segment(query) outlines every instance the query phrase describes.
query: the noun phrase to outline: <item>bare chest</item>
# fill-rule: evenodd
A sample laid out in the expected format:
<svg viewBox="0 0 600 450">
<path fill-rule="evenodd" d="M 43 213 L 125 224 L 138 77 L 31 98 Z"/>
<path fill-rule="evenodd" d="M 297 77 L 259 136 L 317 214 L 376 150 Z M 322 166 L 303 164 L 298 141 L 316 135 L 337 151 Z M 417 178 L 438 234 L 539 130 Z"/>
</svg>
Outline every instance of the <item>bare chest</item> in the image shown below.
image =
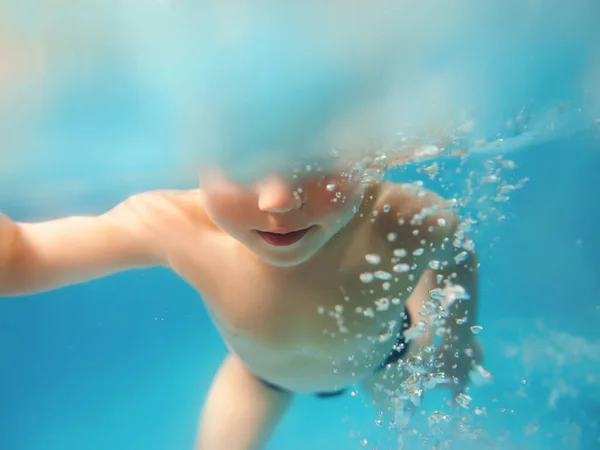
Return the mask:
<svg viewBox="0 0 600 450">
<path fill-rule="evenodd" d="M 275 271 L 263 265 L 253 263 L 231 254 L 229 258 L 214 258 L 210 264 L 200 265 L 192 261 L 182 266 L 181 274 L 196 287 L 224 338 L 230 343 L 249 342 L 279 351 L 284 349 L 296 351 L 327 351 L 331 347 L 351 346 L 354 341 L 381 341 L 395 336 L 404 310 L 404 304 L 417 277 L 415 273 L 395 273 L 391 264 L 381 264 L 376 267 L 363 259 L 355 264 L 348 265 L 332 260 L 305 270 Z"/>
<path fill-rule="evenodd" d="M 398 339 L 402 324 L 406 301 L 418 277 L 417 271 L 395 271 L 393 265 L 398 263 L 383 252 L 380 264 L 372 264 L 359 253 L 360 257 L 353 260 L 346 255 L 329 259 L 304 270 L 278 271 L 248 259 L 234 247 L 212 251 L 204 246 L 204 254 L 196 256 L 188 251 L 179 259 L 174 260 L 173 268 L 197 289 L 227 345 L 259 376 L 300 391 L 332 390 L 350 384 L 371 371 L 388 355 Z"/>
</svg>

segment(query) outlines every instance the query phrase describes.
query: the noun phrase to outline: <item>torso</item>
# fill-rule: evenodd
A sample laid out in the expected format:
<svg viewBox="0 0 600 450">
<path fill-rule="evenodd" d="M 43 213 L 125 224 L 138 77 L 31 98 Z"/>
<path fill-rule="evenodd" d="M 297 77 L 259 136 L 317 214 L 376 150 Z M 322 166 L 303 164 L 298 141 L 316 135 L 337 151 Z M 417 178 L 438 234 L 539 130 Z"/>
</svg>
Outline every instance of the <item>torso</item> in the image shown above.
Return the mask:
<svg viewBox="0 0 600 450">
<path fill-rule="evenodd" d="M 215 227 L 208 227 L 200 233 L 193 225 L 177 237 L 170 259 L 171 267 L 200 293 L 216 325 L 231 351 L 235 352 L 257 376 L 284 388 L 298 392 L 334 391 L 360 381 L 373 372 L 391 352 L 397 340 L 408 291 L 419 279 L 423 269 L 411 252 L 419 246 L 419 239 L 406 232 L 391 244 L 371 220 L 372 207 L 358 215 L 307 263 L 293 269 L 271 267 L 260 260 L 244 246 Z M 375 279 L 368 284 L 361 280 L 361 274 L 383 271 L 393 275 L 391 280 Z M 410 272 L 395 273 L 392 268 L 398 261 L 413 267 Z M 365 258 L 365 254 L 378 254 L 382 261 L 377 265 L 371 265 Z M 399 261 L 393 259 L 395 248 L 405 248 L 408 254 Z"/>
</svg>

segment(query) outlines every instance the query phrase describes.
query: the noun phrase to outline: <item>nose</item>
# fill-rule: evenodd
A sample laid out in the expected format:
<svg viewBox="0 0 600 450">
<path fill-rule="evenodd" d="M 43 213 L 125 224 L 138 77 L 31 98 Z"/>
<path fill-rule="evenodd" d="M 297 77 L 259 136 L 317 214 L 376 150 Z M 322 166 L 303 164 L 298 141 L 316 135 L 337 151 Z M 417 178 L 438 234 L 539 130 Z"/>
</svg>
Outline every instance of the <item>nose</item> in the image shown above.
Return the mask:
<svg viewBox="0 0 600 450">
<path fill-rule="evenodd" d="M 302 206 L 302 200 L 300 195 L 298 195 L 298 190 L 291 184 L 287 181 L 279 177 L 270 177 L 261 181 L 258 185 L 258 206 L 261 211 L 273 213 L 285 213 L 293 210 L 298 209 Z"/>
</svg>

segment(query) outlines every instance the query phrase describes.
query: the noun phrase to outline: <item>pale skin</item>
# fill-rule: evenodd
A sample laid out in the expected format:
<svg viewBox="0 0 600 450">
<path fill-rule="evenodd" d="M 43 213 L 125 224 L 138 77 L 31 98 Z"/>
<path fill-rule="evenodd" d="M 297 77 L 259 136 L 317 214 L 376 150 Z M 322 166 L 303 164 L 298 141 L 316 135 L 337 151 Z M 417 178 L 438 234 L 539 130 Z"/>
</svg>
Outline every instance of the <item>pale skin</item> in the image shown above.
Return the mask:
<svg viewBox="0 0 600 450">
<path fill-rule="evenodd" d="M 420 196 L 398 184 L 380 183 L 366 188 L 344 175 L 333 173 L 322 175 L 307 174 L 295 179 L 274 174 L 252 185 L 240 186 L 220 175 L 204 177 L 200 190 L 151 192 L 134 196 L 99 217 L 69 217 L 42 223 L 16 223 L 0 215 L 0 295 L 22 295 L 45 291 L 131 269 L 161 265 L 171 268 L 197 290 L 231 352 L 216 375 L 202 413 L 196 450 L 246 450 L 262 448 L 293 399 L 293 393 L 330 392 L 359 384 L 383 413 L 391 413 L 398 400 L 394 394 L 407 375 L 400 361 L 393 377 L 390 370 L 377 370 L 395 346 L 405 305 L 414 328 L 426 318 L 423 304 L 429 299 L 429 291 L 450 281 L 467 289 L 471 299 L 453 304 L 447 321 L 446 350 L 439 352 L 439 369 L 447 373 L 456 394 L 463 388 L 472 365 L 481 356 L 469 330 L 476 317 L 477 262 L 474 254 L 457 265 L 453 256 L 460 250 L 451 245 L 458 221 L 452 213 L 434 208 L 444 202 L 432 194 Z M 300 241 L 288 247 L 275 247 L 265 242 L 255 230 L 278 233 L 312 227 Z M 422 356 L 434 340 L 430 326 L 411 340 L 403 360 Z M 377 278 L 366 284 L 360 274 L 379 270 L 393 275 L 389 281 Z M 366 261 L 365 254 L 379 255 L 380 261 L 376 266 Z M 376 300 L 398 298 L 377 311 Z M 410 271 L 393 271 L 398 263 L 407 264 Z M 284 389 L 279 391 L 263 383 L 263 379 Z M 439 261 L 442 266 L 432 271 L 430 261 Z M 405 249 L 401 256 L 393 255 L 396 249 Z M 453 317 L 466 318 L 459 325 Z"/>
</svg>

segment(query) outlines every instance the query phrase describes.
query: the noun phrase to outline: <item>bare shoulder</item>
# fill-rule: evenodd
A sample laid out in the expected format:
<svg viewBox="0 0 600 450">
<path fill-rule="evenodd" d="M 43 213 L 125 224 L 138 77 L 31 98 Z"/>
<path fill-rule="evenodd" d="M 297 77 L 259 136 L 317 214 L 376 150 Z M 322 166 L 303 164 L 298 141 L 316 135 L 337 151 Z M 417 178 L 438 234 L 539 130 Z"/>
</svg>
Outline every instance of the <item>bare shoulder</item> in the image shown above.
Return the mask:
<svg viewBox="0 0 600 450">
<path fill-rule="evenodd" d="M 157 190 L 134 195 L 130 197 L 108 213 L 112 216 L 121 220 L 136 219 L 133 221 L 154 229 L 166 226 L 170 228 L 181 226 L 199 226 L 208 225 L 209 221 L 204 208 L 201 195 L 199 190 Z"/>
<path fill-rule="evenodd" d="M 433 192 L 414 185 L 384 182 L 379 185 L 373 206 L 378 213 L 379 221 L 385 232 L 393 232 L 415 236 L 419 236 L 420 240 L 425 239 L 431 244 L 442 241 L 454 233 L 459 222 L 459 217 L 453 212 L 454 202 L 446 199 Z"/>
</svg>

